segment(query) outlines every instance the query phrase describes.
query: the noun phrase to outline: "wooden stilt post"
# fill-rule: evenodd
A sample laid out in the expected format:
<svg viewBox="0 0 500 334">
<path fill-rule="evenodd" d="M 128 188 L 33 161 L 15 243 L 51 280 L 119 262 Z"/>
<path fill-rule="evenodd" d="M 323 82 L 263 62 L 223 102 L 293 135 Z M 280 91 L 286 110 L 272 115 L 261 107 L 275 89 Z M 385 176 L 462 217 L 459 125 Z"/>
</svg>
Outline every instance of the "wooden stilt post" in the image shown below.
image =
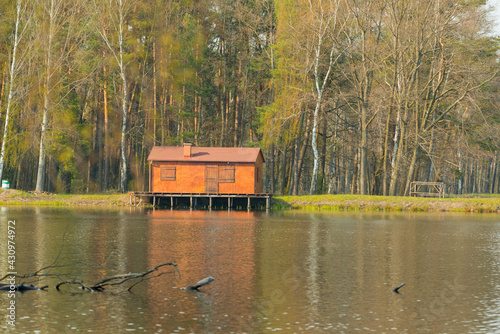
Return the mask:
<svg viewBox="0 0 500 334">
<path fill-rule="evenodd" d="M 249 196 L 248 199 L 247 210 L 250 211 L 251 209 L 251 200 Z"/>
<path fill-rule="evenodd" d="M 190 196 L 190 209 L 194 208 L 193 207 L 193 198 L 194 197 Z"/>
<path fill-rule="evenodd" d="M 212 198 L 213 197 L 209 196 L 209 209 L 212 210 Z"/>
</svg>

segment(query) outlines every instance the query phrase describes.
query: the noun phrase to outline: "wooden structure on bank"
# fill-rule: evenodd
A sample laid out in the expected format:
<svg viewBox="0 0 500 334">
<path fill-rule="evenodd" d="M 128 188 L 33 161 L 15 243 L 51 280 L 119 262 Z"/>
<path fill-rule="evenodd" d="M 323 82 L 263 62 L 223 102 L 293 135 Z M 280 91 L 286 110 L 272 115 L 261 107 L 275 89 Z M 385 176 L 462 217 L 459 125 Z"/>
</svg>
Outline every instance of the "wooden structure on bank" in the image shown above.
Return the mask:
<svg viewBox="0 0 500 334">
<path fill-rule="evenodd" d="M 445 186 L 443 182 L 427 182 L 413 181 L 410 185 L 410 196 L 431 197 L 435 197 L 444 198 L 445 192 Z"/>
<path fill-rule="evenodd" d="M 150 183 L 149 191 L 155 193 L 200 193 L 223 194 L 250 194 L 263 193 L 263 168 L 264 158 L 260 148 L 232 148 L 210 147 L 194 147 L 190 144 L 184 144 L 183 147 L 154 146 L 148 158 L 150 169 L 149 179 Z"/>
<path fill-rule="evenodd" d="M 149 164 L 149 192 L 137 192 L 131 193 L 131 201 L 137 202 L 135 197 L 139 197 L 139 201 L 147 200 L 154 205 L 164 205 L 172 208 L 181 206 L 193 208 L 201 207 L 205 208 L 222 207 L 232 208 L 237 207 L 246 207 L 250 209 L 252 205 L 269 208 L 271 195 L 263 193 L 263 170 L 264 158 L 260 148 L 233 148 L 211 147 L 196 147 L 190 144 L 183 144 L 183 147 L 161 146 L 153 147 L 148 158 Z"/>
</svg>

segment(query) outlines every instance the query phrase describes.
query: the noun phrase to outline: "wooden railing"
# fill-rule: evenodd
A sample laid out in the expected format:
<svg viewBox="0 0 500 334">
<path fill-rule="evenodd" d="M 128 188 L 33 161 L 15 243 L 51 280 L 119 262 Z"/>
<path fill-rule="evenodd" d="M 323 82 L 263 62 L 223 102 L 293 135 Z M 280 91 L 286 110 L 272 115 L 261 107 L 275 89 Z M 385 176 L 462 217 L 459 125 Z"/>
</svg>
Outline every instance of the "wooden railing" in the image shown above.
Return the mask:
<svg viewBox="0 0 500 334">
<path fill-rule="evenodd" d="M 444 198 L 445 192 L 445 186 L 443 182 L 428 182 L 412 181 L 410 187 L 410 196 L 431 197 L 435 197 Z"/>
</svg>

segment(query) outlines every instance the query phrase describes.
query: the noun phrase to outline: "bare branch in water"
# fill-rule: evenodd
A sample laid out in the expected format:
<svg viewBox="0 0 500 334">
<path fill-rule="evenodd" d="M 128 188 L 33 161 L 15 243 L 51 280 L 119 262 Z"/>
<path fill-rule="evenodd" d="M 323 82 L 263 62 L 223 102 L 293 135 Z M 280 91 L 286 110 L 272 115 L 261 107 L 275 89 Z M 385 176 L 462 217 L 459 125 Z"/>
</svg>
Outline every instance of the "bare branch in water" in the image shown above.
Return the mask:
<svg viewBox="0 0 500 334">
<path fill-rule="evenodd" d="M 162 267 L 167 266 L 173 266 L 179 275 L 180 279 L 180 273 L 175 262 L 168 262 L 160 264 L 155 267 L 144 272 L 138 273 L 134 273 L 122 274 L 109 277 L 105 278 L 90 286 L 84 285 L 82 281 L 73 280 L 69 281 L 62 281 L 56 285 L 56 289 L 60 291 L 60 286 L 65 285 L 71 285 L 75 284 L 80 286 L 82 289 L 90 291 L 104 291 L 108 287 L 113 286 L 120 285 L 127 282 L 133 280 L 140 279 L 132 285 L 127 289 L 129 291 L 135 286 L 140 283 L 147 280 L 166 274 L 166 272 L 163 272 L 156 275 L 147 277 L 150 274 L 158 270 Z"/>
<path fill-rule="evenodd" d="M 175 262 L 168 262 L 160 264 L 153 268 L 140 273 L 130 273 L 117 275 L 105 278 L 90 286 L 86 286 L 82 281 L 76 278 L 84 272 L 73 273 L 75 272 L 66 273 L 54 272 L 54 269 L 68 268 L 72 268 L 83 265 L 88 267 L 93 266 L 104 267 L 108 267 L 107 265 L 89 264 L 82 262 L 75 262 L 67 264 L 58 264 L 65 257 L 61 258 L 65 244 L 65 240 L 69 224 L 66 227 L 62 237 L 62 244 L 54 261 L 49 265 L 43 267 L 32 273 L 22 275 L 9 273 L 0 278 L 0 282 L 8 277 L 25 278 L 36 278 L 40 280 L 42 278 L 57 278 L 59 281 L 55 288 L 59 291 L 61 286 L 66 285 L 70 287 L 73 285 L 79 285 L 82 289 L 90 291 L 102 291 L 109 287 L 123 284 L 129 281 L 136 280 L 127 290 L 129 291 L 134 287 L 144 281 L 166 274 L 168 272 L 161 272 L 153 276 L 147 276 L 156 271 L 165 266 L 173 266 L 180 278 L 181 275 Z M 30 287 L 38 289 L 45 289 L 47 286 L 40 288 L 33 286 L 26 286 L 22 282 L 20 286 L 22 289 Z M 0 288 L 6 285 L 0 283 Z"/>
</svg>

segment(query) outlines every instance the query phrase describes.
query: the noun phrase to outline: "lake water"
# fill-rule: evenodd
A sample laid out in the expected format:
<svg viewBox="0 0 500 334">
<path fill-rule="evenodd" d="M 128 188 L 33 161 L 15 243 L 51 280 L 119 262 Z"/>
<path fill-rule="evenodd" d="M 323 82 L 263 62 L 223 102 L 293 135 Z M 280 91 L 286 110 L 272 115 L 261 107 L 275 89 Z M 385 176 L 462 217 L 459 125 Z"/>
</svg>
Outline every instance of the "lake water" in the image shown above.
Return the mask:
<svg viewBox="0 0 500 334">
<path fill-rule="evenodd" d="M 195 333 L 265 333 L 279 331 L 286 333 L 315 332 L 347 333 L 360 332 L 389 333 L 500 333 L 500 215 L 486 215 L 349 213 L 257 212 L 141 210 L 137 209 L 104 210 L 16 207 L 0 208 L 0 274 L 8 273 L 7 226 L 8 220 L 15 220 L 16 271 L 21 274 L 32 273 L 48 265 L 58 265 L 43 273 L 57 274 L 61 278 L 22 279 L 39 286 L 49 285 L 48 291 L 27 291 L 10 298 L 6 292 L 0 294 L 0 331 L 11 333 L 52 333 L 75 332 L 114 333 L 134 332 Z M 177 263 L 181 277 L 170 267 L 165 267 L 164 275 L 142 282 L 127 292 L 128 283 L 102 292 L 84 292 L 75 286 L 63 286 L 59 292 L 54 287 L 60 280 L 76 278 L 89 285 L 109 276 L 144 271 L 171 260 Z M 216 277 L 214 282 L 200 289 L 202 293 L 179 289 L 208 276 Z M 7 323 L 8 308 L 11 299 L 15 300 L 15 328 Z M 390 290 L 404 282 L 398 295 Z"/>
</svg>

